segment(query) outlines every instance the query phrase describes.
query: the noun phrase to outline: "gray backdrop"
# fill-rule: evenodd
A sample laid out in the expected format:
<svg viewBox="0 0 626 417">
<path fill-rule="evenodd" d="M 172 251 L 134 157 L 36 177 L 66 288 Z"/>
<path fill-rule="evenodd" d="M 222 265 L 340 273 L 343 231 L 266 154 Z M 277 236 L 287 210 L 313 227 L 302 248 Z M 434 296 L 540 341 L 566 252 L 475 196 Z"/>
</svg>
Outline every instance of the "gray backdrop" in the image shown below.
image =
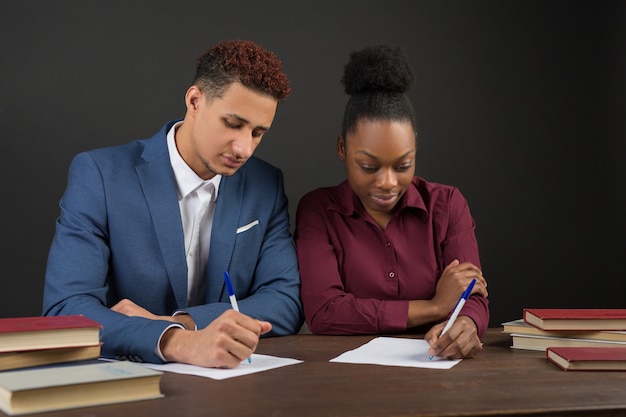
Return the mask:
<svg viewBox="0 0 626 417">
<path fill-rule="evenodd" d="M 339 81 L 350 51 L 384 41 L 405 47 L 417 78 L 410 94 L 416 108 L 419 127 L 418 173 L 430 180 L 458 186 L 467 198 L 475 218 L 484 272 L 489 284 L 493 326 L 521 316 L 523 307 L 626 307 L 624 271 L 624 215 L 626 108 L 626 2 L 554 0 L 430 1 L 405 0 L 220 2 L 204 1 L 62 1 L 4 0 L 0 6 L 0 179 L 2 186 L 0 273 L 0 317 L 39 315 L 46 259 L 70 160 L 78 151 L 122 143 L 154 134 L 167 120 L 184 116 L 184 93 L 192 80 L 196 57 L 209 46 L 223 39 L 250 38 L 278 53 L 290 78 L 294 92 L 279 109 L 274 125 L 256 153 L 284 170 L 293 223 L 296 205 L 306 190 L 342 181 L 344 172 L 333 151 L 346 98 Z"/>
</svg>

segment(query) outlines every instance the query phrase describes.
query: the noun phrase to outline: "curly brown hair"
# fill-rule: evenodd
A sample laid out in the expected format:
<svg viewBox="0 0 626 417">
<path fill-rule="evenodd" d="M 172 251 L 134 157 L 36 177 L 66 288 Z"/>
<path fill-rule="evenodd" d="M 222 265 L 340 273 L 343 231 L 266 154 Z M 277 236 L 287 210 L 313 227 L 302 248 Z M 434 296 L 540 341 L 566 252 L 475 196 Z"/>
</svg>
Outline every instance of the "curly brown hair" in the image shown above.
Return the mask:
<svg viewBox="0 0 626 417">
<path fill-rule="evenodd" d="M 193 83 L 202 89 L 205 94 L 212 97 L 221 97 L 228 86 L 234 82 L 239 82 L 245 86 L 267 94 L 279 101 L 283 101 L 291 92 L 291 90 L 287 76 L 281 68 L 281 62 L 274 53 L 251 41 L 243 40 L 234 40 L 232 41 L 223 41 L 205 51 L 197 60 L 196 74 Z"/>
</svg>

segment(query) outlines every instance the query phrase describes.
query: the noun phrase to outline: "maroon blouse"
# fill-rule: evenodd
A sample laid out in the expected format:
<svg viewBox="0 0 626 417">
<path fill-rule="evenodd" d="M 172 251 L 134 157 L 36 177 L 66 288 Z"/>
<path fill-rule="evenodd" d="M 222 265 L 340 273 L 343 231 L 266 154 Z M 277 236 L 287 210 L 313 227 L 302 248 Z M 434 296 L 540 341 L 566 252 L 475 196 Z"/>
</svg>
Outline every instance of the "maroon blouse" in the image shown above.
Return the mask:
<svg viewBox="0 0 626 417">
<path fill-rule="evenodd" d="M 475 225 L 466 200 L 456 187 L 428 182 L 419 177 L 414 177 L 411 185 L 398 204 L 400 208 L 384 230 L 380 229 L 366 211 L 346 181 L 337 186 L 320 188 L 303 196 L 297 208 L 295 238 L 301 277 L 301 295 L 307 324 L 313 333 L 328 334 L 375 334 L 405 331 L 408 315 L 408 300 L 429 300 L 434 296 L 437 282 L 445 266 L 456 258 L 461 262 L 468 261 L 481 268 L 478 247 L 474 232 Z M 468 300 L 460 313 L 473 319 L 477 326 L 479 335 L 483 334 L 489 323 L 488 299 L 473 294 Z"/>
</svg>

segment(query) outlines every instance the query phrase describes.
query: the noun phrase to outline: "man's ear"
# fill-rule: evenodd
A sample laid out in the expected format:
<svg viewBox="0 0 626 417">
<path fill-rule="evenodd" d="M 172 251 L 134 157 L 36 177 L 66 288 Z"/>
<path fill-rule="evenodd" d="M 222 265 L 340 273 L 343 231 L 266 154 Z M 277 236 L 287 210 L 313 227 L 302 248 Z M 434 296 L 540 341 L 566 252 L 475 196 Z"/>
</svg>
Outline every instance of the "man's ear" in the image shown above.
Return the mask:
<svg viewBox="0 0 626 417">
<path fill-rule="evenodd" d="M 198 109 L 199 106 L 204 98 L 204 95 L 201 89 L 194 85 L 187 90 L 185 96 L 185 100 L 187 111 L 191 113 L 195 113 Z"/>
<path fill-rule="evenodd" d="M 344 159 L 345 161 L 345 139 L 343 135 L 339 133 L 337 141 L 337 154 L 339 159 L 343 161 Z"/>
</svg>

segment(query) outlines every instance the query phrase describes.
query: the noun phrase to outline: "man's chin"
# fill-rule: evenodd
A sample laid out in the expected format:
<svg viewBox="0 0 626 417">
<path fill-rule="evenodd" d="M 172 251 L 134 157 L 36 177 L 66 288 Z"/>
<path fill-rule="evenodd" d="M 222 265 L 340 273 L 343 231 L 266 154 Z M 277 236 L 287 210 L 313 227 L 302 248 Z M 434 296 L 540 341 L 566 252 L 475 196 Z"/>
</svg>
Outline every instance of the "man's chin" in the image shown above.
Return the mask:
<svg viewBox="0 0 626 417">
<path fill-rule="evenodd" d="M 224 176 L 231 176 L 235 174 L 245 163 L 240 164 L 236 166 L 237 167 L 227 166 L 222 166 L 218 173 L 218 171 L 212 171 L 215 173 Z"/>
</svg>

